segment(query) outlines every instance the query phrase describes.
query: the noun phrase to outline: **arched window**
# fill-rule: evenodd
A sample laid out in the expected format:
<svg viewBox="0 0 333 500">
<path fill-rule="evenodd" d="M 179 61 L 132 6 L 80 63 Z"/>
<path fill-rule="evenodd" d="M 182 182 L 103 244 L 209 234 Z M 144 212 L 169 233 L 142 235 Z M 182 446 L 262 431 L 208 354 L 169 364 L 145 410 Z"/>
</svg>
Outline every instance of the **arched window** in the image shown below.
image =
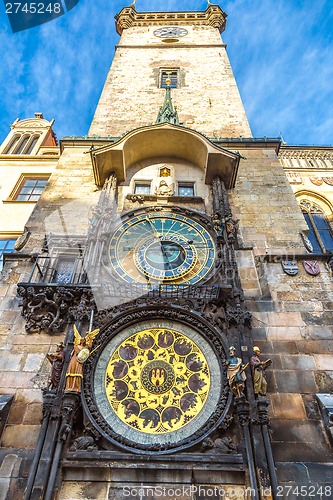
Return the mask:
<svg viewBox="0 0 333 500">
<path fill-rule="evenodd" d="M 23 152 L 23 154 L 31 154 L 39 138 L 39 135 L 32 136 L 32 137 L 27 145 L 27 146 Z"/>
<path fill-rule="evenodd" d="M 14 148 L 17 144 L 21 136 L 22 135 L 16 134 L 12 139 L 9 144 L 5 149 L 3 154 L 8 154 L 12 153 Z"/>
<path fill-rule="evenodd" d="M 300 204 L 302 211 L 309 228 L 309 232 L 308 237 L 312 243 L 315 254 L 329 251 L 333 251 L 333 236 L 331 228 L 322 208 L 313 202 L 308 200 L 302 200 Z"/>
<path fill-rule="evenodd" d="M 22 154 L 22 153 L 28 142 L 30 137 L 30 135 L 24 135 L 19 143 L 17 148 L 13 151 L 13 153 L 19 155 L 17 154 Z"/>
</svg>

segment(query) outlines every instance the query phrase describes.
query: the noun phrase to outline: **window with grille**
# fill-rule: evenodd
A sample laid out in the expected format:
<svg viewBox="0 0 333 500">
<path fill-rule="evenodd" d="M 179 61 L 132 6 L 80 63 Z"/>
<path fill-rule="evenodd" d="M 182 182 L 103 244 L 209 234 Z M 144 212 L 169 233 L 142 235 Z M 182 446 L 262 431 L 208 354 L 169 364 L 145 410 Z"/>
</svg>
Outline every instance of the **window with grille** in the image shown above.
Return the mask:
<svg viewBox="0 0 333 500">
<path fill-rule="evenodd" d="M 9 240 L 0 240 L 0 272 L 3 268 L 3 260 L 4 254 L 14 252 L 14 247 L 16 240 L 11 240 L 7 239 Z"/>
<path fill-rule="evenodd" d="M 16 201 L 29 201 L 36 202 L 40 197 L 47 183 L 48 178 L 44 177 L 43 178 L 39 177 L 34 178 L 30 177 L 25 177 L 22 181 L 19 188 L 13 198 Z"/>
<path fill-rule="evenodd" d="M 134 194 L 141 195 L 150 194 L 151 189 L 151 185 L 150 182 L 137 182 L 139 183 L 135 183 Z"/>
<path fill-rule="evenodd" d="M 168 69 L 163 69 L 161 70 L 160 83 L 160 88 L 166 88 L 167 86 L 167 81 L 169 78 L 170 82 L 170 88 L 178 88 L 179 86 L 179 79 L 178 70 Z"/>
<path fill-rule="evenodd" d="M 193 197 L 194 195 L 194 184 L 192 183 L 178 183 L 178 196 Z"/>
<path fill-rule="evenodd" d="M 321 207 L 313 203 L 303 199 L 300 204 L 306 221 L 308 225 L 309 229 L 308 237 L 313 247 L 313 251 L 316 253 L 320 253 L 324 252 L 333 251 L 333 234 L 329 223 Z"/>
<path fill-rule="evenodd" d="M 53 283 L 64 284 L 70 284 L 73 280 L 75 264 L 75 259 L 71 257 L 59 257 L 56 263 L 56 268 L 53 273 L 52 280 Z"/>
</svg>

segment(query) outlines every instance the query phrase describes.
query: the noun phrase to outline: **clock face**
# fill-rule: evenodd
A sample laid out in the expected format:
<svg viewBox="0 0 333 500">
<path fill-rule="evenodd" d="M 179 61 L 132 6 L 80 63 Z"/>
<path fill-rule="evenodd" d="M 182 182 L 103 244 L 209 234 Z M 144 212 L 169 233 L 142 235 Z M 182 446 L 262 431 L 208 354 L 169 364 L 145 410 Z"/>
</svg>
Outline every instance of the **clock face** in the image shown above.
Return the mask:
<svg viewBox="0 0 333 500">
<path fill-rule="evenodd" d="M 93 378 L 94 398 L 100 415 L 105 423 L 102 428 L 108 433 L 112 429 L 125 438 L 127 445 L 139 449 L 146 449 L 157 444 L 171 448 L 175 448 L 207 425 L 219 402 L 225 376 L 222 371 L 219 358 L 210 344 L 194 328 L 176 321 L 165 319 L 138 322 L 125 328 L 106 344 L 98 359 Z"/>
<path fill-rule="evenodd" d="M 154 35 L 162 38 L 166 38 L 179 37 L 184 36 L 188 34 L 188 32 L 185 28 L 175 27 L 164 27 L 154 31 Z"/>
<path fill-rule="evenodd" d="M 199 223 L 193 219 L 177 213 L 156 211 L 157 212 L 146 212 L 133 216 L 119 226 L 111 238 L 109 249 L 110 260 L 113 269 L 121 279 L 129 283 L 160 284 L 193 284 L 197 283 L 208 275 L 212 269 L 215 257 L 215 246 L 211 234 Z"/>
</svg>

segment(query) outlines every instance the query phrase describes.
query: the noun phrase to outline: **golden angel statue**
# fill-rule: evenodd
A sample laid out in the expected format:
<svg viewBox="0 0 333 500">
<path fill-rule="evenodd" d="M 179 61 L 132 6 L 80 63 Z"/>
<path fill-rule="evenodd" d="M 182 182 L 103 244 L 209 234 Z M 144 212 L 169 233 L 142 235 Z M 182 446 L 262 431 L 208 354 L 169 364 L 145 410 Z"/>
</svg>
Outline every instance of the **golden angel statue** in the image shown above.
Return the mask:
<svg viewBox="0 0 333 500">
<path fill-rule="evenodd" d="M 72 352 L 71 357 L 66 374 L 66 382 L 65 389 L 66 391 L 79 392 L 81 391 L 81 381 L 83 377 L 83 363 L 88 359 L 94 338 L 96 337 L 99 332 L 99 328 L 90 332 L 87 332 L 85 337 L 81 337 L 81 336 L 74 324 L 74 347 Z"/>
</svg>

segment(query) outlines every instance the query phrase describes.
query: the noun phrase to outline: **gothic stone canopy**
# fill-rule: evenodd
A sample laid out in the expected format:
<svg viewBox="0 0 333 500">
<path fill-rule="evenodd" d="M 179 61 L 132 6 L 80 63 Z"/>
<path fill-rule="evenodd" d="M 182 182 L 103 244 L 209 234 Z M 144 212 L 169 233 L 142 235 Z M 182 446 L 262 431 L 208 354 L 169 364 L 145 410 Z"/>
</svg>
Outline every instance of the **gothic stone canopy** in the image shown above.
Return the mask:
<svg viewBox="0 0 333 500">
<path fill-rule="evenodd" d="M 142 12 L 138 13 L 133 6 L 123 8 L 120 13 L 115 16 L 117 33 L 121 35 L 124 29 L 128 29 L 134 26 L 155 25 L 153 26 L 160 25 L 162 26 L 167 25 L 172 26 L 183 25 L 205 25 L 212 26 L 219 29 L 220 33 L 224 31 L 226 23 L 227 14 L 223 12 L 221 8 L 217 5 L 209 5 L 205 12 Z"/>
<path fill-rule="evenodd" d="M 117 142 L 94 150 L 92 152 L 93 167 L 96 185 L 101 187 L 111 172 L 116 175 L 119 181 L 124 181 L 126 177 L 126 172 L 128 168 L 136 163 L 148 158 L 161 157 L 179 158 L 190 162 L 204 171 L 205 184 L 211 184 L 213 177 L 219 174 L 227 188 L 232 188 L 235 182 L 240 156 L 235 153 L 215 145 L 201 134 L 195 131 L 180 126 L 164 123 L 135 129 L 127 134 Z"/>
</svg>

